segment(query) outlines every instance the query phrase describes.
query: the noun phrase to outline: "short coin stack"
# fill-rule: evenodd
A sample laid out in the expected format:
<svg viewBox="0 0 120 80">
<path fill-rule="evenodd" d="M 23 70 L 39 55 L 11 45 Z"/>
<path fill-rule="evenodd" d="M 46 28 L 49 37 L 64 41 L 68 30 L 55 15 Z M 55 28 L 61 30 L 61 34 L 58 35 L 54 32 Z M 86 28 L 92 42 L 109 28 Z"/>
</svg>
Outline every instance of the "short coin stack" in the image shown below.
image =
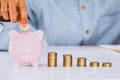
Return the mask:
<svg viewBox="0 0 120 80">
<path fill-rule="evenodd" d="M 72 55 L 68 54 L 64 54 L 66 55 L 63 55 L 63 66 L 66 67 L 72 67 Z"/>
<path fill-rule="evenodd" d="M 57 65 L 57 53 L 55 52 L 49 52 L 48 55 L 48 67 L 56 67 Z"/>
<path fill-rule="evenodd" d="M 112 63 L 107 62 L 103 62 L 105 63 L 102 63 L 102 67 L 112 67 Z"/>
<path fill-rule="evenodd" d="M 95 61 L 90 63 L 90 67 L 99 67 L 99 62 Z"/>
<path fill-rule="evenodd" d="M 78 57 L 77 60 L 77 66 L 80 67 L 86 67 L 86 60 L 88 60 L 84 57 Z"/>
</svg>

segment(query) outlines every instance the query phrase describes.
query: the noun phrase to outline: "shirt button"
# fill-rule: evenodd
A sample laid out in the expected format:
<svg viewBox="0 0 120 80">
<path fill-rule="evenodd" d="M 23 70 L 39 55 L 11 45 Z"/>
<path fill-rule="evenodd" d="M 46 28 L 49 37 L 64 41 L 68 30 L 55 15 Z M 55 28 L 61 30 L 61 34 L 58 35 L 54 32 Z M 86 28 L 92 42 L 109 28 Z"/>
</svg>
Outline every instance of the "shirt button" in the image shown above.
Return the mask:
<svg viewBox="0 0 120 80">
<path fill-rule="evenodd" d="M 85 10 L 87 8 L 85 7 L 87 6 L 83 5 L 81 6 L 82 10 Z"/>
<path fill-rule="evenodd" d="M 86 30 L 86 34 L 89 34 L 90 32 L 90 30 Z"/>
</svg>

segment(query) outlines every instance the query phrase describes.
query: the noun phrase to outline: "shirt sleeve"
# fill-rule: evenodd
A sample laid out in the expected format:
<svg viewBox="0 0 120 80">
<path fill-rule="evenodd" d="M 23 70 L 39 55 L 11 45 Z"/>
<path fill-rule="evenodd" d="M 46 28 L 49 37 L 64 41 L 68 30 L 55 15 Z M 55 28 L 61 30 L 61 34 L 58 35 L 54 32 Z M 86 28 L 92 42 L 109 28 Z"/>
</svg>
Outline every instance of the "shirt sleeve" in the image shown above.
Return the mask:
<svg viewBox="0 0 120 80">
<path fill-rule="evenodd" d="M 15 29 L 16 24 L 9 22 L 0 22 L 0 50 L 8 50 L 9 42 L 9 33 L 10 31 Z"/>
<path fill-rule="evenodd" d="M 36 1 L 30 0 L 26 0 L 27 10 L 28 8 L 28 14 L 29 24 L 30 24 L 36 28 L 37 29 L 41 26 L 43 25 L 43 17 L 42 10 L 41 6 L 42 0 L 34 0 Z"/>
</svg>

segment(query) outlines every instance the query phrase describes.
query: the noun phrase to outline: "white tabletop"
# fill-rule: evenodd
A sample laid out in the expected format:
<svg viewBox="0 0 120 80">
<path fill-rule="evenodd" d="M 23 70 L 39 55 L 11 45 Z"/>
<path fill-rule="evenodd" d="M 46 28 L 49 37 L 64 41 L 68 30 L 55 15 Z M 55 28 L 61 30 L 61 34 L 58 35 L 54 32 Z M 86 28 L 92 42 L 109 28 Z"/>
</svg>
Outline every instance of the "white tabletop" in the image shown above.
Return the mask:
<svg viewBox="0 0 120 80">
<path fill-rule="evenodd" d="M 38 68 L 34 68 L 29 66 L 24 66 L 17 68 L 14 65 L 10 56 L 8 52 L 0 52 L 0 80 L 120 80 L 120 53 L 115 52 L 104 49 L 97 47 L 73 47 L 75 46 L 68 47 L 62 46 L 64 47 L 56 46 L 58 47 L 53 46 L 55 47 L 48 47 L 45 49 L 43 54 L 40 60 L 40 64 Z M 47 53 L 52 51 L 52 52 L 54 51 L 58 53 L 58 66 L 55 68 L 51 68 L 47 67 Z M 72 54 L 73 58 L 73 67 L 69 68 L 65 68 L 62 66 L 63 62 L 63 54 Z M 104 68 L 101 66 L 98 68 L 91 68 L 89 65 L 89 63 L 92 61 L 99 61 L 100 63 L 105 62 L 112 62 L 113 67 L 109 68 Z M 87 59 L 87 67 L 83 68 L 81 68 L 76 66 L 77 62 L 77 57 L 86 57 Z"/>
</svg>

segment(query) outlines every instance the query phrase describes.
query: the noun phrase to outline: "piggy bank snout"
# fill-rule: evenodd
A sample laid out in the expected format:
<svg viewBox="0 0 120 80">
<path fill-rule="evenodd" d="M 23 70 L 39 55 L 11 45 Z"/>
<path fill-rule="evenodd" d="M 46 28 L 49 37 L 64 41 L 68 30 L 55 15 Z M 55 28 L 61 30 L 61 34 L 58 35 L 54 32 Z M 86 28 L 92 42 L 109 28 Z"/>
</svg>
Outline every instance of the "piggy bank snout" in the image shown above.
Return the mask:
<svg viewBox="0 0 120 80">
<path fill-rule="evenodd" d="M 25 53 L 31 53 L 32 50 L 30 46 L 25 46 L 22 48 L 22 52 Z"/>
</svg>

